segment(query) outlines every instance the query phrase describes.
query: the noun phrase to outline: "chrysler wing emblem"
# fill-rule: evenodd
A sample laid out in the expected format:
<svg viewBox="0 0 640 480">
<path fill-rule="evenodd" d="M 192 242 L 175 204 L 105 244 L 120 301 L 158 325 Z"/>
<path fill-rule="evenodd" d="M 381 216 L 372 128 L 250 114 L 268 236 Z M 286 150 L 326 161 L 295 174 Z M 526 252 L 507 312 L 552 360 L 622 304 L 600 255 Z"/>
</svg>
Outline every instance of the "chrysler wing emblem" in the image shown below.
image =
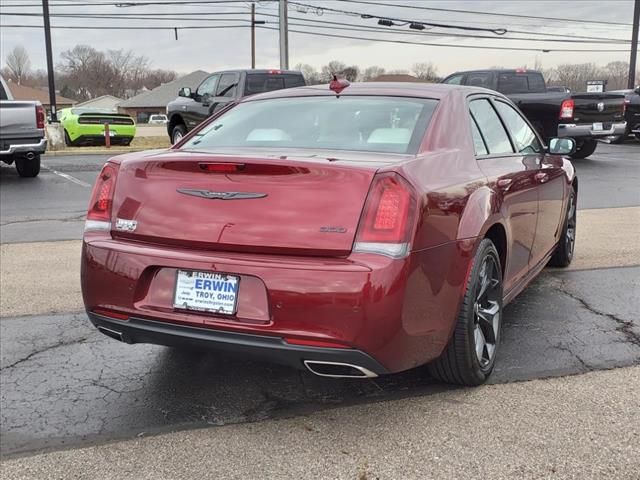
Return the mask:
<svg viewBox="0 0 640 480">
<path fill-rule="evenodd" d="M 598 112 L 603 112 L 605 108 L 605 106 L 603 102 L 599 102 L 598 104 L 597 102 L 597 108 Z"/>
<path fill-rule="evenodd" d="M 267 193 L 242 192 L 219 192 L 202 189 L 177 188 L 177 192 L 187 195 L 199 197 L 207 199 L 232 200 L 247 199 L 252 199 L 263 198 L 267 196 Z"/>
</svg>

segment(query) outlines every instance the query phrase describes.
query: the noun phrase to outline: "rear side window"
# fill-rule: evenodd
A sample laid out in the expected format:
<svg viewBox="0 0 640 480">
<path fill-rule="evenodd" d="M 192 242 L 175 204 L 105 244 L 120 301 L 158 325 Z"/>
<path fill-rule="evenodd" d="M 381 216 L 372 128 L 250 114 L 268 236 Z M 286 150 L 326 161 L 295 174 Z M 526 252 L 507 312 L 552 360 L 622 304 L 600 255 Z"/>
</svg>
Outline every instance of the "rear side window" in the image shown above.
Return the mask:
<svg viewBox="0 0 640 480">
<path fill-rule="evenodd" d="M 526 74 L 508 73 L 503 73 L 499 75 L 498 84 L 498 91 L 505 94 L 529 93 L 529 88 L 528 77 Z"/>
<path fill-rule="evenodd" d="M 518 152 L 523 153 L 539 153 L 541 150 L 541 145 L 536 135 L 532 129 L 525 121 L 522 117 L 512 106 L 500 101 L 496 101 L 495 104 L 498 111 L 508 128 L 516 145 Z"/>
<path fill-rule="evenodd" d="M 245 95 L 249 95 L 293 87 L 304 86 L 304 78 L 300 75 L 287 74 L 281 75 L 262 73 L 253 74 L 249 73 L 246 78 Z"/>
<path fill-rule="evenodd" d="M 542 93 L 545 91 L 545 84 L 543 76 L 540 74 L 534 73 L 528 74 L 529 92 Z"/>
<path fill-rule="evenodd" d="M 216 90 L 216 96 L 223 97 L 234 97 L 238 81 L 238 75 L 234 73 L 228 73 L 226 74 L 222 74 Z"/>
<path fill-rule="evenodd" d="M 470 118 L 476 156 L 486 155 L 489 153 L 483 139 L 479 129 L 473 117 Z"/>
<path fill-rule="evenodd" d="M 506 131 L 495 110 L 487 99 L 474 100 L 470 104 L 470 110 L 480 130 L 485 141 L 490 154 L 499 154 L 514 153 L 514 151 Z"/>
</svg>

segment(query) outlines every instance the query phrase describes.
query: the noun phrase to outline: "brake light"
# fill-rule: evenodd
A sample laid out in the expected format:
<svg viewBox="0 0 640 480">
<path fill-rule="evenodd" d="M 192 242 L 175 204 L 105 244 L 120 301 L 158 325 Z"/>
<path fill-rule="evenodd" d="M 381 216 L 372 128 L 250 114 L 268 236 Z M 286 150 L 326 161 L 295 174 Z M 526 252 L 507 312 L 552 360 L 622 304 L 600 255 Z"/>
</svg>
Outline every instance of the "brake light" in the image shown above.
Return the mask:
<svg viewBox="0 0 640 480">
<path fill-rule="evenodd" d="M 42 105 L 36 105 L 35 109 L 36 113 L 36 120 L 37 128 L 40 129 L 44 129 L 45 127 L 45 113 L 44 109 Z"/>
<path fill-rule="evenodd" d="M 89 206 L 87 217 L 85 224 L 85 232 L 90 231 L 111 231 L 111 215 L 114 191 L 118 168 L 116 164 L 107 163 L 102 169 L 94 185 Z"/>
<path fill-rule="evenodd" d="M 573 118 L 575 104 L 573 99 L 567 99 L 562 102 L 560 110 L 559 118 L 562 119 L 569 119 Z"/>
<path fill-rule="evenodd" d="M 240 171 L 244 169 L 245 165 L 244 164 L 224 163 L 200 163 L 199 165 L 200 169 L 207 172 L 216 173 L 235 173 Z"/>
<path fill-rule="evenodd" d="M 356 236 L 353 251 L 363 253 L 376 253 L 394 258 L 400 258 L 408 255 L 415 220 L 416 198 L 412 188 L 403 178 L 394 173 L 376 175 L 367 198 Z"/>
<path fill-rule="evenodd" d="M 268 74 L 281 74 L 282 72 L 281 70 L 271 69 L 272 70 L 268 70 Z"/>
</svg>

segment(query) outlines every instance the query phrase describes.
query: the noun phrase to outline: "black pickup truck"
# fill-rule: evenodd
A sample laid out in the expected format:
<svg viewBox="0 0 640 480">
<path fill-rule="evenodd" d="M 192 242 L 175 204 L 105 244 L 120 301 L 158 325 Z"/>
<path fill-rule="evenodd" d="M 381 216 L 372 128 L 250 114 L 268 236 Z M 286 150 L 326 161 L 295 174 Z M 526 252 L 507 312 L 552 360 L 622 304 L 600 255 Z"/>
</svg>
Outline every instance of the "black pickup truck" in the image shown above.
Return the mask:
<svg viewBox="0 0 640 480">
<path fill-rule="evenodd" d="M 167 129 L 172 144 L 176 143 L 189 131 L 202 121 L 228 104 L 246 96 L 264 92 L 305 85 L 305 79 L 300 71 L 263 70 L 251 69 L 253 70 L 237 70 L 216 72 L 205 78 L 193 93 L 189 87 L 181 88 L 178 93 L 178 98 L 167 105 L 167 114 L 168 118 Z"/>
<path fill-rule="evenodd" d="M 624 94 L 608 92 L 602 93 L 575 93 L 551 92 L 547 90 L 543 75 L 537 71 L 522 69 L 503 70 L 499 69 L 457 72 L 445 78 L 442 83 L 484 87 L 502 93 L 510 98 L 520 109 L 547 142 L 551 137 L 570 137 L 576 140 L 577 148 L 572 158 L 586 158 L 595 151 L 598 139 L 616 135 L 623 135 L 626 130 Z"/>
<path fill-rule="evenodd" d="M 634 91 L 630 89 L 613 91 L 608 93 L 617 93 L 625 95 L 625 118 L 627 125 L 626 132 L 622 135 L 611 138 L 612 143 L 623 143 L 630 135 L 634 135 L 640 141 L 640 87 L 636 87 Z"/>
</svg>

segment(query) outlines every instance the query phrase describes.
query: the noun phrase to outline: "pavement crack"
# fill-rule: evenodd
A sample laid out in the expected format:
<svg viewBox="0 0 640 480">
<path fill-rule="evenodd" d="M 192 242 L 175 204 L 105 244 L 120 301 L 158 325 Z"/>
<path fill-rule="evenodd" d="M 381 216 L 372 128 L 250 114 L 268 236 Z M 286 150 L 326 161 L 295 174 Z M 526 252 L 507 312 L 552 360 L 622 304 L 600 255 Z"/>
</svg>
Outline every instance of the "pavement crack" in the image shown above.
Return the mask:
<svg viewBox="0 0 640 480">
<path fill-rule="evenodd" d="M 0 371 L 4 371 L 15 367 L 30 360 L 36 356 L 46 352 L 52 350 L 63 347 L 86 341 L 90 337 L 83 337 L 83 338 L 72 340 L 74 341 L 62 341 L 57 343 L 32 352 L 25 357 L 19 359 L 12 363 L 0 368 Z"/>
<path fill-rule="evenodd" d="M 588 310 L 590 312 L 596 315 L 607 318 L 613 321 L 617 324 L 616 330 L 622 333 L 629 343 L 633 344 L 640 347 L 640 334 L 633 331 L 634 324 L 630 321 L 625 320 L 614 314 L 604 312 L 591 305 L 581 297 L 566 289 L 564 280 L 560 281 L 559 291 L 569 297 L 581 304 L 581 306 Z"/>
</svg>

